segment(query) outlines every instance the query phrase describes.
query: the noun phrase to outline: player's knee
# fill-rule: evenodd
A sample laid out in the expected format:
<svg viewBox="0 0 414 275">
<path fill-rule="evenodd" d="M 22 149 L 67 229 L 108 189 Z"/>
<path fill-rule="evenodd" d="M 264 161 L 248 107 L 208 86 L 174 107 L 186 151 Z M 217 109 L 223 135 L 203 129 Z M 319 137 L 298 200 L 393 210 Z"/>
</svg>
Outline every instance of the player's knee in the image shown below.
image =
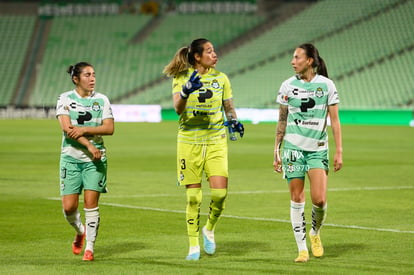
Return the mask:
<svg viewBox="0 0 414 275">
<path fill-rule="evenodd" d="M 226 199 L 227 195 L 227 189 L 225 188 L 221 189 L 211 189 L 211 196 L 212 200 L 217 201 L 224 201 Z"/>
<path fill-rule="evenodd" d="M 186 194 L 187 192 L 187 204 L 192 205 L 197 205 L 201 204 L 202 197 L 202 193 L 201 188 L 188 188 Z"/>
<path fill-rule="evenodd" d="M 62 210 L 63 210 L 63 214 L 66 216 L 69 216 L 77 212 L 77 206 L 73 206 L 69 205 L 70 206 L 64 206 Z"/>
<path fill-rule="evenodd" d="M 213 209 L 221 211 L 224 210 L 225 206 L 225 200 L 227 196 L 227 189 L 211 189 L 211 201 L 210 208 Z"/>
</svg>

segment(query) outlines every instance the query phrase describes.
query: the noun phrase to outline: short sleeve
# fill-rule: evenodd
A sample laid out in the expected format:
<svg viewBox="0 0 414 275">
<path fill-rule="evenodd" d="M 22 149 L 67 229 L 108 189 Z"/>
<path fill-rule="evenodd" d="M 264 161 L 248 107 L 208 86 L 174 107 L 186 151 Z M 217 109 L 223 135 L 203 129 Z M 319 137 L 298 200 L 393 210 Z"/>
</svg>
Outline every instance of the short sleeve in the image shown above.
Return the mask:
<svg viewBox="0 0 414 275">
<path fill-rule="evenodd" d="M 223 100 L 227 100 L 232 98 L 233 97 L 232 93 L 232 89 L 230 81 L 226 74 L 223 73 L 224 77 L 224 85 L 223 96 Z"/>
<path fill-rule="evenodd" d="M 102 117 L 102 120 L 107 119 L 112 119 L 114 118 L 112 110 L 109 99 L 106 97 L 104 97 L 104 105 Z"/>
<path fill-rule="evenodd" d="M 57 100 L 56 111 L 56 117 L 58 117 L 60 115 L 71 115 L 69 114 L 68 97 L 64 94 L 63 94 L 59 96 Z"/>
<path fill-rule="evenodd" d="M 276 101 L 278 103 L 284 105 L 288 105 L 288 86 L 286 81 L 284 81 L 281 86 L 279 90 L 278 95 Z"/>
<path fill-rule="evenodd" d="M 336 88 L 335 83 L 334 85 L 333 81 L 330 81 L 326 84 L 328 84 L 328 105 L 332 105 L 336 104 L 340 102 L 339 97 L 339 95 Z"/>
</svg>

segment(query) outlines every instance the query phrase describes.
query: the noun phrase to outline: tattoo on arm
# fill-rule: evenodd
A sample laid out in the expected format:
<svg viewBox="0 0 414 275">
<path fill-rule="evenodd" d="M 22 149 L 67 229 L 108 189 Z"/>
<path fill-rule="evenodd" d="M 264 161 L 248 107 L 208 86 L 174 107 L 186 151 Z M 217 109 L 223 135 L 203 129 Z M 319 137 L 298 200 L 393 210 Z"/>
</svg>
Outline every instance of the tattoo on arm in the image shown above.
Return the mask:
<svg viewBox="0 0 414 275">
<path fill-rule="evenodd" d="M 287 106 L 281 105 L 279 111 L 279 118 L 276 131 L 276 139 L 275 146 L 280 146 L 280 145 L 283 141 L 287 125 L 288 110 Z"/>
<path fill-rule="evenodd" d="M 223 101 L 223 104 L 225 113 L 227 120 L 236 119 L 237 119 L 237 117 L 234 106 L 232 98 L 227 100 Z"/>
</svg>

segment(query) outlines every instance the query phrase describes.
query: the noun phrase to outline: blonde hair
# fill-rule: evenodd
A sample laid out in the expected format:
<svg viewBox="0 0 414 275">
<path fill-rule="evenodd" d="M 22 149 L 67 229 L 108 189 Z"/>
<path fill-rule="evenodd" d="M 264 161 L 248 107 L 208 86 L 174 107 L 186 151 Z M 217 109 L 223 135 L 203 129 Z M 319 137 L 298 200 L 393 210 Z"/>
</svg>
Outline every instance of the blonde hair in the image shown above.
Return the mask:
<svg viewBox="0 0 414 275">
<path fill-rule="evenodd" d="M 181 47 L 176 53 L 171 61 L 164 68 L 163 73 L 168 77 L 175 76 L 181 72 L 185 71 L 191 66 L 188 61 L 188 55 L 189 51 L 188 47 Z"/>
</svg>

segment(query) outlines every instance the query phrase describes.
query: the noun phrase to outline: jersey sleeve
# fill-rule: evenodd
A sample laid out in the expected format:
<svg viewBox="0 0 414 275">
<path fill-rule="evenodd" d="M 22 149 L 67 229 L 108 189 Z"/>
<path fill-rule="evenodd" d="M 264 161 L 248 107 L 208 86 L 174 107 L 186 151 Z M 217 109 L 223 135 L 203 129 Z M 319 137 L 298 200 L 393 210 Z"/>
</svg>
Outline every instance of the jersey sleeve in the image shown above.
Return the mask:
<svg viewBox="0 0 414 275">
<path fill-rule="evenodd" d="M 335 83 L 334 85 L 333 81 L 330 81 L 327 83 L 328 87 L 328 105 L 332 105 L 336 104 L 340 102 L 339 97 L 339 95 L 336 88 Z"/>
<path fill-rule="evenodd" d="M 181 92 L 182 88 L 182 87 L 185 83 L 185 77 L 188 75 L 185 73 L 181 73 L 175 76 L 174 77 L 172 83 L 172 94 L 179 93 Z"/>
<path fill-rule="evenodd" d="M 107 119 L 112 119 L 114 118 L 112 110 L 109 99 L 105 96 L 104 99 L 104 104 L 102 116 L 102 120 Z"/>
<path fill-rule="evenodd" d="M 71 115 L 69 114 L 68 97 L 65 95 L 63 94 L 59 96 L 57 100 L 56 111 L 56 117 L 58 117 L 60 115 Z"/>
<path fill-rule="evenodd" d="M 284 81 L 281 85 L 281 87 L 280 87 L 276 101 L 278 103 L 282 105 L 288 105 L 288 88 L 287 81 Z"/>
<path fill-rule="evenodd" d="M 224 75 L 224 85 L 223 96 L 223 100 L 227 100 L 232 98 L 233 97 L 232 93 L 232 89 L 230 81 L 226 74 L 222 74 Z"/>
</svg>

